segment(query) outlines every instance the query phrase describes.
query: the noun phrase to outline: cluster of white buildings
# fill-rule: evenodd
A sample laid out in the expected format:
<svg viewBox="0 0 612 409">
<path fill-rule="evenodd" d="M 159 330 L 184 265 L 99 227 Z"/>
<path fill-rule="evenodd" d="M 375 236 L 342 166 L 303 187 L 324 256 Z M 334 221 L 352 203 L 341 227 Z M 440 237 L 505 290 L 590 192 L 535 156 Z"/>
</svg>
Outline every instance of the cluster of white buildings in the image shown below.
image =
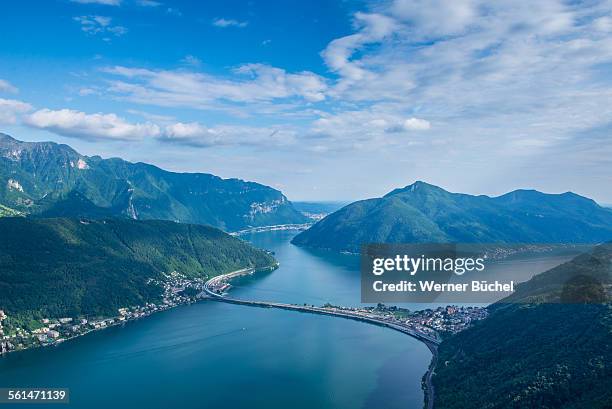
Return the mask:
<svg viewBox="0 0 612 409">
<path fill-rule="evenodd" d="M 467 306 L 448 306 L 437 308 L 433 310 L 429 309 L 415 312 L 409 320 L 441 332 L 457 333 L 467 328 L 475 321 L 483 319 L 487 317 L 488 313 L 487 309 L 483 307 Z"/>
<path fill-rule="evenodd" d="M 358 308 L 342 307 L 336 307 L 328 304 L 323 307 L 338 312 L 348 312 L 368 318 L 383 320 L 389 323 L 409 328 L 433 338 L 439 338 L 438 333 L 455 333 L 463 330 L 470 326 L 474 321 L 485 318 L 488 314 L 486 308 L 480 307 L 447 306 L 434 309 L 428 309 L 416 311 L 410 311 L 407 309 L 395 306 L 386 306 L 383 304 L 379 304 L 375 307 L 362 307 Z"/>
<path fill-rule="evenodd" d="M 161 285 L 163 289 L 163 295 L 161 303 L 147 303 L 143 305 L 119 308 L 117 317 L 106 317 L 94 319 L 65 317 L 61 318 L 44 318 L 39 321 L 40 326 L 33 330 L 29 331 L 24 328 L 13 329 L 9 335 L 1 324 L 7 317 L 4 311 L 0 310 L 0 354 L 16 350 L 20 350 L 40 346 L 45 346 L 60 343 L 66 340 L 89 332 L 147 316 L 155 312 L 165 310 L 181 304 L 192 302 L 201 295 L 206 280 L 198 278 L 194 279 L 189 279 L 182 274 L 175 272 L 163 276 L 163 280 L 150 280 L 152 284 Z M 191 289 L 188 295 L 184 290 Z"/>
</svg>

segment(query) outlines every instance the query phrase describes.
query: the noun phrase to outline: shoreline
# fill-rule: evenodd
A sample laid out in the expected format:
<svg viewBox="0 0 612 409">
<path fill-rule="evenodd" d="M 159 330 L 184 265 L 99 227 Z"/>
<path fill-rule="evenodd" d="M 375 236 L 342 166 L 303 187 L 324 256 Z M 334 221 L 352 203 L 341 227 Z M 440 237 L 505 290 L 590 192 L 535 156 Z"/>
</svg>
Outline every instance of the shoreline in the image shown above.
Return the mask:
<svg viewBox="0 0 612 409">
<path fill-rule="evenodd" d="M 324 308 L 261 302 L 235 299 L 209 291 L 208 287 L 211 282 L 230 280 L 237 277 L 254 274 L 261 271 L 278 269 L 278 263 L 257 269 L 251 268 L 244 268 L 210 278 L 205 284 L 205 289 L 195 297 L 184 302 L 166 306 L 165 308 L 151 312 L 141 316 L 114 322 L 103 327 L 91 328 L 83 332 L 51 343 L 35 345 L 23 349 L 6 351 L 0 355 L 0 359 L 11 353 L 59 346 L 65 342 L 72 341 L 89 334 L 113 327 L 124 326 L 128 324 L 161 312 L 168 311 L 177 307 L 193 304 L 202 301 L 224 302 L 239 305 L 263 308 L 278 308 L 296 312 L 331 316 L 363 322 L 367 324 L 388 328 L 402 333 L 425 344 L 433 355 L 427 370 L 423 376 L 422 387 L 424 394 L 424 408 L 432 409 L 434 400 L 434 389 L 432 381 L 432 376 L 437 364 L 437 343 L 404 327 L 378 319 L 352 314 L 329 310 Z M 108 317 L 103 320 L 115 319 L 119 317 Z"/>
<path fill-rule="evenodd" d="M 19 349 L 11 349 L 0 353 L 0 358 L 12 353 L 38 349 L 43 348 L 55 347 L 67 342 L 107 328 L 122 326 L 130 322 L 134 322 L 158 313 L 170 310 L 180 306 L 188 305 L 209 299 L 209 296 L 203 295 L 203 291 L 192 297 L 187 297 L 183 300 L 174 299 L 169 304 L 163 303 L 156 307 L 157 309 L 145 312 L 141 315 L 126 317 L 121 315 L 105 317 L 99 317 L 89 320 L 91 322 L 105 322 L 104 326 L 89 328 L 79 333 L 73 335 L 60 338 L 44 344 L 40 343 L 31 345 L 25 348 Z M 230 277 L 242 275 L 246 272 L 252 273 L 264 271 L 270 271 L 278 268 L 280 263 L 276 262 L 267 266 L 256 268 L 252 268 L 248 267 L 222 274 L 209 278 L 208 281 L 220 277 Z M 137 306 L 134 308 L 145 308 L 142 306 Z M 113 320 L 112 324 L 107 322 Z"/>
<path fill-rule="evenodd" d="M 231 232 L 228 233 L 233 236 L 239 236 L 248 234 L 265 232 L 276 231 L 302 231 L 307 229 L 316 222 L 306 222 L 308 223 L 296 224 L 288 224 L 274 225 L 254 227 L 249 228 Z"/>
<path fill-rule="evenodd" d="M 422 389 L 424 390 L 425 398 L 424 407 L 428 409 L 433 409 L 434 405 L 435 397 L 435 390 L 432 379 L 434 373 L 438 362 L 438 347 L 429 345 L 428 346 L 432 354 L 432 359 L 425 374 L 423 375 L 424 382 L 422 382 Z"/>
<path fill-rule="evenodd" d="M 102 331 L 108 328 L 123 326 L 129 323 L 138 321 L 149 317 L 155 314 L 164 312 L 182 306 L 193 304 L 203 300 L 196 299 L 191 301 L 185 302 L 167 307 L 142 316 L 137 317 L 115 322 L 108 324 L 103 327 L 91 328 L 81 333 L 45 344 L 34 345 L 21 349 L 13 349 L 0 353 L 0 359 L 12 353 L 16 353 L 46 348 L 57 347 L 69 341 L 73 341 L 77 339 L 96 332 Z M 101 320 L 117 319 L 119 317 L 106 317 Z"/>
</svg>

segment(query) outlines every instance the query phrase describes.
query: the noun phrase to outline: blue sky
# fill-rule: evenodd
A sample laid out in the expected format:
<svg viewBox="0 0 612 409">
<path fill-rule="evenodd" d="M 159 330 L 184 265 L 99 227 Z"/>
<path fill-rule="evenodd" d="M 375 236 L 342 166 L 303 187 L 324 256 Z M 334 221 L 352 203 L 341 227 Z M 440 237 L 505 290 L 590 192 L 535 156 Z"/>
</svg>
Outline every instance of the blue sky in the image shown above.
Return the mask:
<svg viewBox="0 0 612 409">
<path fill-rule="evenodd" d="M 27 141 L 51 140 L 69 144 L 85 155 L 119 156 L 132 161 L 145 161 L 174 171 L 197 171 L 261 182 L 279 188 L 292 200 L 353 200 L 381 195 L 394 188 L 422 179 L 453 191 L 494 195 L 518 188 L 534 188 L 549 192 L 575 191 L 603 202 L 612 202 L 612 15 L 612 1 L 564 2 L 556 0 L 487 2 L 478 0 L 304 1 L 266 1 L 180 2 L 144 0 L 51 0 L 43 2 L 5 2 L 0 20 L 4 33 L 0 40 L 0 130 Z"/>
</svg>

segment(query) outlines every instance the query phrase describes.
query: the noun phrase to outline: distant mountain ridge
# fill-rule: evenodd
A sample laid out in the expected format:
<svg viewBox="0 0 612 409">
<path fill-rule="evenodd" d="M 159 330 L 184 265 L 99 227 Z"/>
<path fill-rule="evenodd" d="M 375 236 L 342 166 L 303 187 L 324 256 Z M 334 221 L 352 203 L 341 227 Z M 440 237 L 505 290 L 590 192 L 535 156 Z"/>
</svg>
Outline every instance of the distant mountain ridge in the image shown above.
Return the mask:
<svg viewBox="0 0 612 409">
<path fill-rule="evenodd" d="M 497 197 L 479 196 L 449 192 L 439 187 L 420 181 L 406 187 L 394 190 L 381 198 L 371 199 L 355 202 L 329 215 L 293 239 L 293 244 L 341 251 L 358 252 L 362 244 L 371 243 L 452 242 L 509 243 L 597 243 L 612 240 L 612 210 L 598 205 L 595 201 L 570 192 L 561 194 L 547 194 L 532 190 L 517 190 Z"/>
<path fill-rule="evenodd" d="M 145 163 L 132 163 L 118 158 L 104 159 L 98 156 L 88 157 L 80 154 L 67 145 L 50 142 L 22 142 L 0 132 L 0 204 L 5 207 L 4 213 L 14 212 L 43 217 L 88 217 L 93 218 L 119 216 L 136 219 L 159 219 L 211 225 L 229 231 L 250 227 L 276 224 L 303 223 L 307 221 L 306 217 L 296 210 L 281 192 L 261 184 L 234 179 L 224 179 L 210 174 L 198 173 L 173 173 Z"/>
</svg>

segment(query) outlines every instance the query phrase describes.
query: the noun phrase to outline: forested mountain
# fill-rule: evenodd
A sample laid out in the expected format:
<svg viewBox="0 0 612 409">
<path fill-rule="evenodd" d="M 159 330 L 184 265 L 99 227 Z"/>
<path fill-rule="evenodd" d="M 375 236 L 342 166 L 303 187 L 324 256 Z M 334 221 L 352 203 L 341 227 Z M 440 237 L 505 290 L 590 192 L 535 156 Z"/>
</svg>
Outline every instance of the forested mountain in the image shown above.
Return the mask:
<svg viewBox="0 0 612 409">
<path fill-rule="evenodd" d="M 528 282 L 520 285 L 515 294 L 489 307 L 491 315 L 471 328 L 449 338 L 440 345 L 438 363 L 434 378 L 435 392 L 435 407 L 443 409 L 488 408 L 612 408 L 612 307 L 610 303 L 610 290 L 612 270 L 612 245 L 598 246 L 592 253 L 582 255 L 569 262 L 536 276 Z"/>
<path fill-rule="evenodd" d="M 89 157 L 81 155 L 68 146 L 49 142 L 35 143 L 22 142 L 0 133 L 0 206 L 0 216 L 8 211 L 43 217 L 84 217 L 95 218 L 115 216 L 137 219 L 159 219 L 202 224 L 209 224 L 227 231 L 237 230 L 253 226 L 306 222 L 307 218 L 297 211 L 281 192 L 261 184 L 234 179 L 223 179 L 213 175 L 200 173 L 174 173 L 143 163 L 131 163 L 118 158 L 104 159 L 98 156 Z"/>
<path fill-rule="evenodd" d="M 294 238 L 293 243 L 298 245 L 344 251 L 358 252 L 363 243 L 459 242 L 482 243 L 597 243 L 612 239 L 612 210 L 600 206 L 592 200 L 572 193 L 556 194 L 547 194 L 531 190 L 519 190 L 497 197 L 481 196 L 453 193 L 423 182 L 417 182 L 404 188 L 394 190 L 383 197 L 355 202 L 329 215 Z"/>
<path fill-rule="evenodd" d="M 273 265 L 274 260 L 270 255 L 254 248 L 245 242 L 209 226 L 183 224 L 166 221 L 137 221 L 126 219 L 92 220 L 59 218 L 55 219 L 38 219 L 18 217 L 0 218 L 0 309 L 12 316 L 53 317 L 88 315 L 116 315 L 117 308 L 158 301 L 160 296 L 160 287 L 149 284 L 149 280 L 162 278 L 162 273 L 178 272 L 191 277 L 213 276 L 247 267 L 264 267 Z"/>
</svg>

